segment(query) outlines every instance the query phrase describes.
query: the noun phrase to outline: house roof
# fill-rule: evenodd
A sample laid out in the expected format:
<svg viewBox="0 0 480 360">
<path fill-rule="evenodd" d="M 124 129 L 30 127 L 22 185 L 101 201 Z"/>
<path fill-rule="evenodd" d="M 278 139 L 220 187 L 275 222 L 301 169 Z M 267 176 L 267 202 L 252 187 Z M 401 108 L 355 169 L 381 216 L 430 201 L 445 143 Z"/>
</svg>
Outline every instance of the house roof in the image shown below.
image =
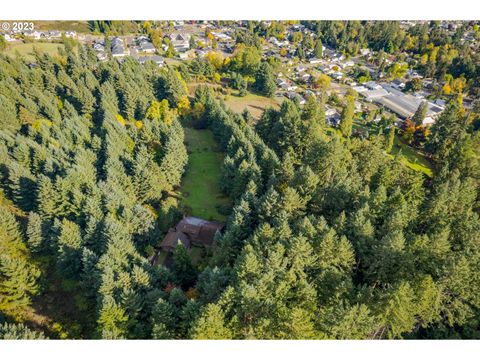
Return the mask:
<svg viewBox="0 0 480 360">
<path fill-rule="evenodd" d="M 144 50 L 150 50 L 155 49 L 155 48 L 152 43 L 147 41 L 143 41 L 140 45 L 141 49 Z"/>
<path fill-rule="evenodd" d="M 206 220 L 194 217 L 185 217 L 177 224 L 176 228 L 169 231 L 163 240 L 160 246 L 169 250 L 173 250 L 180 240 L 187 248 L 192 244 L 205 246 L 209 246 L 213 245 L 215 235 L 217 231 L 221 231 L 225 225 L 219 222 Z"/>
<path fill-rule="evenodd" d="M 147 61 L 153 61 L 158 64 L 163 64 L 164 62 L 164 58 L 158 55 L 152 55 L 150 56 L 140 56 L 138 59 L 138 61 L 142 64 L 143 64 Z"/>
<path fill-rule="evenodd" d="M 163 248 L 171 249 L 173 250 L 179 243 L 183 244 L 186 248 L 190 248 L 190 241 L 189 237 L 185 234 L 181 232 L 170 229 L 170 230 L 165 237 L 162 242 L 160 246 Z"/>
<path fill-rule="evenodd" d="M 173 43 L 185 43 L 189 41 L 190 37 L 190 35 L 186 33 L 179 32 L 177 33 L 172 33 L 170 37 Z"/>
<path fill-rule="evenodd" d="M 415 113 L 419 106 L 424 100 L 417 98 L 411 95 L 407 95 L 399 96 L 392 94 L 378 99 L 376 101 L 403 118 L 407 118 L 411 116 Z M 443 108 L 437 105 L 433 104 L 429 102 L 428 105 L 427 116 L 433 116 L 442 112 Z"/>
<path fill-rule="evenodd" d="M 117 37 L 116 37 L 112 39 L 111 42 L 114 45 L 123 45 L 123 40 L 121 38 Z"/>
<path fill-rule="evenodd" d="M 123 46 L 121 45 L 113 45 L 111 51 L 112 49 L 112 54 L 124 54 L 125 50 Z"/>
</svg>

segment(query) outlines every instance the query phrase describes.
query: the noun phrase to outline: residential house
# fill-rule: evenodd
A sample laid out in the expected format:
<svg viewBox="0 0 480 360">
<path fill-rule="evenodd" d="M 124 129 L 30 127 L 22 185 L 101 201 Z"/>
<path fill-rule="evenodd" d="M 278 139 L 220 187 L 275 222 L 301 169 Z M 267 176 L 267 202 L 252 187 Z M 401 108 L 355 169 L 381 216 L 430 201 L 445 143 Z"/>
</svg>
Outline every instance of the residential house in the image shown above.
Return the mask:
<svg viewBox="0 0 480 360">
<path fill-rule="evenodd" d="M 334 108 L 327 105 L 325 108 L 325 118 L 327 123 L 331 126 L 338 126 L 338 125 L 340 122 L 341 116 L 339 112 Z"/>
<path fill-rule="evenodd" d="M 69 38 L 75 38 L 77 37 L 77 33 L 74 31 L 66 31 L 65 34 L 66 37 Z"/>
<path fill-rule="evenodd" d="M 35 30 L 31 30 L 27 31 L 24 31 L 23 34 L 24 36 L 34 38 L 32 39 L 39 40 L 45 36 L 46 35 L 42 32 Z"/>
<path fill-rule="evenodd" d="M 155 47 L 154 46 L 151 42 L 147 41 L 142 41 L 139 46 L 140 46 L 140 51 L 147 53 L 155 53 L 156 51 Z"/>
<path fill-rule="evenodd" d="M 95 42 L 93 45 L 93 49 L 98 52 L 104 52 L 105 50 L 105 46 L 103 42 Z"/>
<path fill-rule="evenodd" d="M 300 64 L 296 67 L 296 71 L 300 73 L 306 71 L 307 69 L 307 67 L 305 65 L 301 64 Z"/>
<path fill-rule="evenodd" d="M 297 89 L 297 86 L 290 83 L 282 79 L 277 79 L 277 83 L 280 88 L 286 91 L 293 91 Z"/>
<path fill-rule="evenodd" d="M 114 57 L 123 57 L 127 55 L 127 54 L 125 50 L 124 44 L 122 39 L 118 37 L 114 37 L 116 38 L 112 39 L 112 45 L 111 50 L 113 58 Z"/>
<path fill-rule="evenodd" d="M 172 44 L 177 52 L 184 52 L 188 50 L 190 46 L 189 42 L 191 37 L 190 34 L 181 32 L 171 33 L 170 37 Z"/>
<path fill-rule="evenodd" d="M 3 35 L 5 40 L 5 41 L 10 42 L 16 41 L 15 37 L 14 37 L 9 34 L 5 34 Z"/>
<path fill-rule="evenodd" d="M 115 37 L 111 40 L 112 46 L 119 45 L 123 46 L 124 44 L 122 39 L 118 37 Z"/>
<path fill-rule="evenodd" d="M 138 59 L 138 61 L 142 64 L 146 64 L 144 63 L 148 61 L 152 61 L 154 62 L 160 67 L 162 67 L 165 63 L 164 58 L 160 56 L 156 55 L 151 55 L 153 56 L 140 56 Z"/>
<path fill-rule="evenodd" d="M 137 45 L 138 44 L 140 44 L 145 41 L 150 41 L 150 39 L 148 36 L 144 35 L 141 35 L 136 38 Z"/>
<path fill-rule="evenodd" d="M 334 72 L 330 74 L 331 77 L 336 80 L 341 80 L 343 77 L 344 76 L 342 72 L 336 71 L 338 72 Z"/>
<path fill-rule="evenodd" d="M 301 75 L 301 77 L 300 77 L 302 81 L 304 81 L 306 83 L 310 82 L 312 78 L 312 76 L 311 75 L 306 73 L 306 74 Z"/>
<path fill-rule="evenodd" d="M 223 230 L 225 224 L 214 221 L 210 221 L 190 216 L 185 216 L 176 226 L 175 228 L 171 228 L 159 246 L 164 251 L 173 253 L 177 245 L 181 243 L 188 249 L 192 246 L 207 247 L 211 247 L 214 245 L 215 235 Z"/>
<path fill-rule="evenodd" d="M 57 39 L 61 38 L 62 34 L 61 32 L 56 30 L 52 30 L 45 34 L 45 37 L 51 39 Z"/>
<path fill-rule="evenodd" d="M 299 104 L 302 105 L 304 105 L 306 102 L 305 98 L 299 94 L 295 92 L 291 91 L 290 91 L 285 94 L 285 95 L 288 99 L 292 100 L 297 99 Z"/>
<path fill-rule="evenodd" d="M 222 32 L 211 32 L 211 33 L 215 38 L 217 41 L 224 42 L 228 42 L 233 40 L 232 37 Z"/>
<path fill-rule="evenodd" d="M 341 63 L 340 64 L 342 68 L 352 67 L 356 64 L 351 60 L 346 60 L 348 61 L 345 61 Z"/>
</svg>

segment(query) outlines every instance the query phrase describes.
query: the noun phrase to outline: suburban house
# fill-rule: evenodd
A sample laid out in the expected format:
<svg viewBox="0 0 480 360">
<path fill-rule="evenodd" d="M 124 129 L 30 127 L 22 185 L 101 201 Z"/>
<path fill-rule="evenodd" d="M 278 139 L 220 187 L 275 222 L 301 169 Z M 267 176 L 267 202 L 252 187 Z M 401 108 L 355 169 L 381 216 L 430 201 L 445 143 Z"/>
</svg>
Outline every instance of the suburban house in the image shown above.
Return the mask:
<svg viewBox="0 0 480 360">
<path fill-rule="evenodd" d="M 189 42 L 190 38 L 190 35 L 186 33 L 179 32 L 177 33 L 173 33 L 170 37 L 172 44 L 177 52 L 184 52 L 188 50 L 190 46 Z"/>
<path fill-rule="evenodd" d="M 290 91 L 285 94 L 285 95 L 288 99 L 292 100 L 297 99 L 299 104 L 302 105 L 304 105 L 306 102 L 305 98 L 299 94 L 295 92 L 291 91 Z"/>
<path fill-rule="evenodd" d="M 325 117 L 328 124 L 332 126 L 338 126 L 339 122 L 340 124 L 341 116 L 338 111 L 334 108 L 327 105 L 325 108 Z"/>
<path fill-rule="evenodd" d="M 100 52 L 104 52 L 105 51 L 105 47 L 103 42 L 95 42 L 93 45 L 93 49 L 96 51 Z"/>
<path fill-rule="evenodd" d="M 36 30 L 30 30 L 28 31 L 24 31 L 23 34 L 25 36 L 30 37 L 36 40 L 40 40 L 43 36 L 44 38 L 44 33 Z"/>
<path fill-rule="evenodd" d="M 288 91 L 293 91 L 297 89 L 297 86 L 290 83 L 280 78 L 278 78 L 277 81 L 277 85 L 282 89 Z"/>
<path fill-rule="evenodd" d="M 312 76 L 309 74 L 304 74 L 299 78 L 303 81 L 307 83 L 308 82 L 312 79 Z"/>
<path fill-rule="evenodd" d="M 156 51 L 155 47 L 154 46 L 151 42 L 147 41 L 143 41 L 139 43 L 140 51 L 147 53 L 155 53 Z"/>
<path fill-rule="evenodd" d="M 152 61 L 154 62 L 160 67 L 164 65 L 165 63 L 164 58 L 160 56 L 156 55 L 151 55 L 153 56 L 140 56 L 138 59 L 138 61 L 142 64 L 146 64 L 144 63 L 148 61 Z"/>
<path fill-rule="evenodd" d="M 112 39 L 112 45 L 111 50 L 113 58 L 114 57 L 122 57 L 127 55 L 126 51 L 125 50 L 124 44 L 122 39 L 118 37 L 114 37 L 116 38 Z"/>
<path fill-rule="evenodd" d="M 4 38 L 7 42 L 11 42 L 16 41 L 15 37 L 14 37 L 9 34 L 4 34 Z"/>
<path fill-rule="evenodd" d="M 52 30 L 45 34 L 45 37 L 51 39 L 56 39 L 61 38 L 62 34 L 61 32 L 56 30 Z"/>
<path fill-rule="evenodd" d="M 65 34 L 66 37 L 69 38 L 75 38 L 77 35 L 75 31 L 66 31 Z"/>
<path fill-rule="evenodd" d="M 166 235 L 160 245 L 160 248 L 164 251 L 169 252 L 173 252 L 178 244 L 183 244 L 188 249 L 192 246 L 207 247 L 211 247 L 214 243 L 215 234 L 222 231 L 224 227 L 224 224 L 216 221 L 210 221 L 190 216 L 185 216 L 176 226 L 175 228 L 171 228 Z"/>
</svg>

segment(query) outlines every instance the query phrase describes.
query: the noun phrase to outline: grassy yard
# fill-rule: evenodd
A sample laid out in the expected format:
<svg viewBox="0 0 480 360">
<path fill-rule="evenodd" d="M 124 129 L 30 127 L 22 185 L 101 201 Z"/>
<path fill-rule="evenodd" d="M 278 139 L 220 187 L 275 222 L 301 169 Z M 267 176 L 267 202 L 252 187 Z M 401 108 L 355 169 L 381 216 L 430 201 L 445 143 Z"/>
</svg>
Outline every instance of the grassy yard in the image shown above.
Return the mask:
<svg viewBox="0 0 480 360">
<path fill-rule="evenodd" d="M 227 217 L 219 212 L 219 208 L 230 206 L 230 199 L 222 193 L 219 186 L 220 176 L 220 171 L 223 160 L 223 154 L 219 151 L 211 130 L 199 130 L 189 127 L 185 127 L 185 139 L 189 155 L 189 160 L 180 190 L 182 199 L 182 204 L 185 208 L 186 212 L 198 217 L 209 220 L 225 221 Z"/>
<path fill-rule="evenodd" d="M 55 43 L 45 43 L 36 42 L 32 43 L 24 43 L 12 44 L 8 46 L 4 53 L 10 56 L 15 56 L 18 54 L 24 57 L 29 61 L 34 61 L 33 52 L 34 47 L 41 52 L 47 53 L 53 56 L 54 55 L 58 54 L 58 47 L 63 48 L 64 46 L 63 44 Z"/>
<path fill-rule="evenodd" d="M 266 108 L 271 107 L 278 108 L 280 99 L 270 98 L 251 93 L 248 93 L 245 97 L 240 97 L 234 93 L 228 96 L 225 102 L 228 107 L 235 112 L 242 113 L 246 107 L 252 115 L 254 119 L 258 120 L 261 116 L 263 112 Z"/>
<path fill-rule="evenodd" d="M 395 155 L 401 150 L 403 158 L 403 163 L 407 166 L 414 170 L 422 172 L 431 178 L 433 176 L 432 165 L 424 156 L 413 149 L 409 146 L 405 144 L 396 136 L 393 148 L 391 154 Z"/>
</svg>

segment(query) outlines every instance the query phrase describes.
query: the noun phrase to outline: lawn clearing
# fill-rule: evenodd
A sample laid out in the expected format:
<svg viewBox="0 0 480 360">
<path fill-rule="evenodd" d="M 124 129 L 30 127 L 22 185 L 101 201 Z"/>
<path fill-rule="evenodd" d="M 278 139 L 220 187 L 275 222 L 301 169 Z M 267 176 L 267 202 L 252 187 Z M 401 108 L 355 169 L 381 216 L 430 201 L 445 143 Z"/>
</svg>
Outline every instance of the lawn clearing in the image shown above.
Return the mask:
<svg viewBox="0 0 480 360">
<path fill-rule="evenodd" d="M 395 137 L 394 145 L 391 154 L 396 155 L 401 149 L 403 158 L 402 162 L 407 166 L 416 171 L 420 171 L 430 177 L 434 176 L 433 175 L 432 166 L 430 162 L 421 154 L 417 152 L 409 146 L 405 144 L 396 136 Z"/>
<path fill-rule="evenodd" d="M 33 51 L 35 47 L 37 49 L 43 53 L 47 53 L 52 56 L 57 55 L 59 47 L 64 48 L 64 44 L 54 43 L 47 43 L 34 42 L 30 43 L 18 43 L 9 45 L 7 49 L 3 52 L 6 54 L 13 57 L 17 56 L 17 54 L 24 57 L 28 61 L 34 61 Z"/>
<path fill-rule="evenodd" d="M 225 102 L 228 107 L 233 111 L 237 113 L 242 113 L 246 107 L 256 121 L 261 117 L 264 110 L 269 107 L 273 107 L 277 109 L 281 100 L 276 98 L 270 98 L 251 93 L 248 93 L 245 97 L 240 97 L 236 93 L 228 96 Z"/>
<path fill-rule="evenodd" d="M 219 212 L 219 207 L 226 207 L 230 206 L 230 199 L 222 193 L 219 186 L 220 178 L 220 171 L 223 160 L 223 155 L 218 149 L 215 139 L 211 130 L 199 130 L 189 127 L 185 127 L 185 139 L 189 155 L 189 159 L 180 190 L 182 199 L 182 203 L 186 212 L 194 216 L 209 220 L 225 221 L 227 217 Z"/>
</svg>

